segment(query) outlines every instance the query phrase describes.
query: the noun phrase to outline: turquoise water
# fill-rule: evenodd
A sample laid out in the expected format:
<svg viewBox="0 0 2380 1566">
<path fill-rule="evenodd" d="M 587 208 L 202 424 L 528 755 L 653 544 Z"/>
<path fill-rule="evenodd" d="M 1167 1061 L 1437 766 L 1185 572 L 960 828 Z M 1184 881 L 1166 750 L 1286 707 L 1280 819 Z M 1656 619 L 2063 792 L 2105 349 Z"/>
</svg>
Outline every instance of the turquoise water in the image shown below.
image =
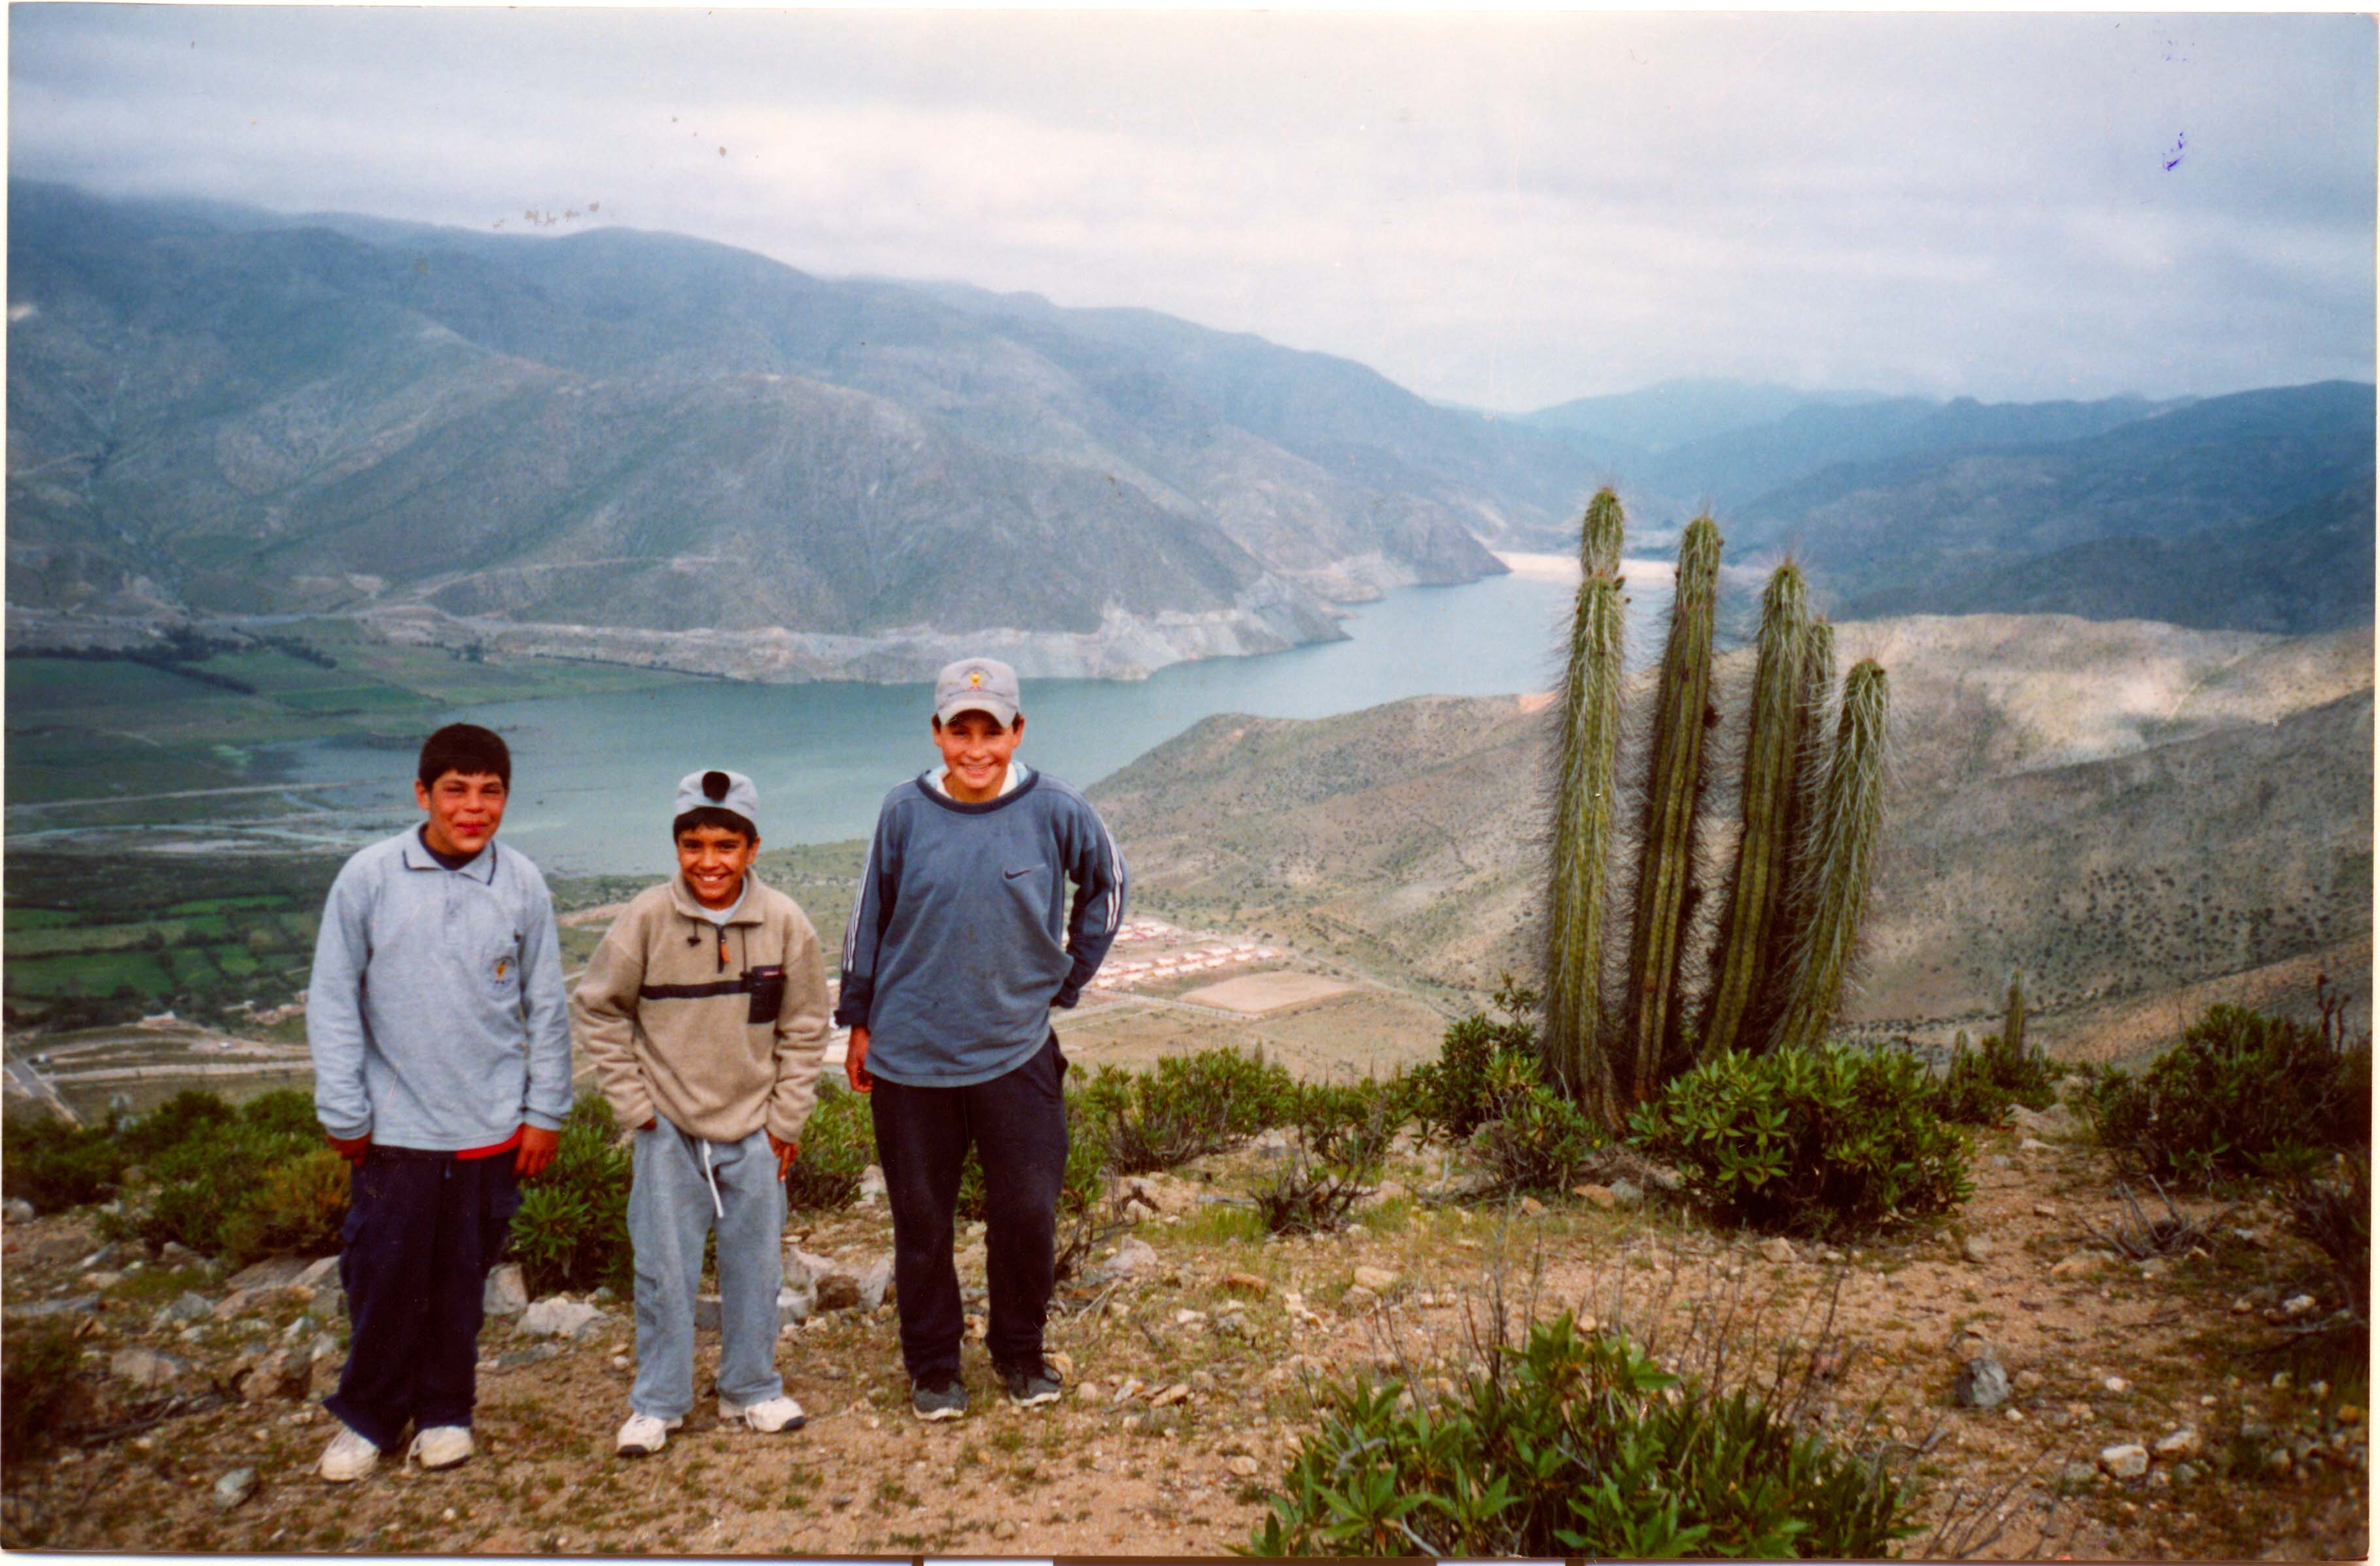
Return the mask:
<svg viewBox="0 0 2380 1566">
<path fill-rule="evenodd" d="M 481 723 L 504 734 L 515 753 L 515 790 L 503 838 L 549 868 L 565 873 L 630 874 L 657 868 L 675 780 L 698 767 L 724 766 L 751 774 L 761 790 L 763 839 L 779 844 L 842 840 L 867 835 L 886 789 L 929 765 L 929 686 L 831 683 L 788 686 L 696 682 L 663 690 L 456 708 L 447 718 Z M 1028 728 L 1020 757 L 1070 782 L 1087 788 L 1204 717 L 1225 712 L 1280 717 L 1321 717 L 1421 694 L 1488 695 L 1542 690 L 1551 685 L 1571 585 L 1513 575 L 1455 587 L 1406 589 L 1356 610 L 1343 625 L 1351 639 L 1269 655 L 1171 666 L 1146 681 L 1029 680 L 1023 686 Z M 370 796 L 410 795 L 406 758 L 384 750 L 325 742 L 295 758 L 302 781 L 354 783 L 358 793 L 336 803 L 362 806 Z M 1637 592 L 1631 614 L 1640 628 L 1667 603 L 1664 593 Z M 1631 640 L 1641 653 L 1651 639 L 1640 630 Z"/>
</svg>

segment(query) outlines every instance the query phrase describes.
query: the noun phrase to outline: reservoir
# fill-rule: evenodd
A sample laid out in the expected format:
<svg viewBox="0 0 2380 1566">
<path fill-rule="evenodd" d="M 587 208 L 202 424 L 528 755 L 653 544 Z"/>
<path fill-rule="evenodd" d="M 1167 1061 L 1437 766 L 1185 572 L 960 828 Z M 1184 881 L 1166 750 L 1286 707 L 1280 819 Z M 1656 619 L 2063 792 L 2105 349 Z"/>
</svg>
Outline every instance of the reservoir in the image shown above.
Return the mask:
<svg viewBox="0 0 2380 1566">
<path fill-rule="evenodd" d="M 515 752 L 515 785 L 503 838 L 552 871 L 568 874 L 648 874 L 665 867 L 668 811 L 675 780 L 696 768 L 717 766 L 750 773 L 760 789 L 763 841 L 782 845 L 866 837 L 885 790 L 936 761 L 928 738 L 931 686 L 842 683 L 765 685 L 694 680 L 662 690 L 470 706 L 443 716 L 496 728 Z M 1086 789 L 1203 718 L 1221 712 L 1289 718 L 1328 716 L 1420 694 L 1493 695 L 1548 689 L 1556 682 L 1574 581 L 1557 569 L 1527 569 L 1461 586 L 1404 589 L 1353 610 L 1342 626 L 1349 639 L 1265 655 L 1171 665 L 1143 682 L 1027 679 L 1023 687 L 1027 728 L 1020 759 Z M 353 810 L 388 800 L 391 829 L 410 816 L 409 759 L 385 749 L 325 740 L 293 757 L 299 780 L 351 784 L 321 802 Z M 1656 655 L 1667 572 L 1644 571 L 1631 607 L 1631 662 Z"/>
</svg>

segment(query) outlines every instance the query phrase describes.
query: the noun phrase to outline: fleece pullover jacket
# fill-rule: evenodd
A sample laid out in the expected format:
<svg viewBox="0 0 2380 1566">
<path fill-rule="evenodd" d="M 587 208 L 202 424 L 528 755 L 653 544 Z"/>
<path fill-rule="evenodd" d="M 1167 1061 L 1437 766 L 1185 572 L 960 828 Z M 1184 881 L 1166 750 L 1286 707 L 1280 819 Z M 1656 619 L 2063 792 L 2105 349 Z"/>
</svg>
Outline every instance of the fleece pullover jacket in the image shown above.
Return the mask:
<svg viewBox="0 0 2380 1566">
<path fill-rule="evenodd" d="M 449 1153 L 496 1145 L 526 1124 L 557 1130 L 571 1103 L 570 1042 L 555 924 L 548 888 L 529 860 L 492 841 L 457 869 L 441 866 L 416 831 L 409 830 L 352 855 L 334 880 L 321 925 L 308 997 L 308 1038 L 315 1070 L 317 1115 L 330 1134 L 404 1148 Z"/>
<path fill-rule="evenodd" d="M 868 1027 L 868 1071 L 888 1081 L 912 1087 L 967 1087 L 1003 1074 L 1031 1058 L 1050 1036 L 1049 1009 L 1072 1007 L 1103 960 L 1123 918 L 1127 883 L 1124 864 L 1098 813 L 1075 789 L 1044 774 L 1027 773 L 1015 788 L 989 801 L 964 803 L 913 778 L 890 790 L 882 804 L 845 937 L 837 1022 Z M 1069 912 L 1067 881 L 1076 887 Z"/>
<path fill-rule="evenodd" d="M 681 876 L 645 890 L 627 905 L 595 952 L 572 1000 L 572 1017 L 605 1095 L 623 1127 L 637 1128 L 656 1117 L 703 1141 L 735 1144 L 765 1128 L 783 1141 L 795 1141 L 810 1112 L 829 1025 L 823 960 L 813 925 L 793 899 L 747 873 L 742 899 L 722 924 L 698 902 Z"/>
</svg>

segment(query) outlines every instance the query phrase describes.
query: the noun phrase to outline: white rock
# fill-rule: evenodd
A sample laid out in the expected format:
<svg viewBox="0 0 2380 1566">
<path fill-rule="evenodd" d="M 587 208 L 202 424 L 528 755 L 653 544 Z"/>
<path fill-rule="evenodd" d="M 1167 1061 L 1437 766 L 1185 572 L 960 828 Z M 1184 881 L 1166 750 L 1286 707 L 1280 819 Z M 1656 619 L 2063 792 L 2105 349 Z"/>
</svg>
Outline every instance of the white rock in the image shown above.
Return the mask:
<svg viewBox="0 0 2380 1566">
<path fill-rule="evenodd" d="M 796 1275 L 788 1271 L 778 1292 L 777 1304 L 781 1328 L 809 1318 L 816 1311 L 817 1301 L 815 1285 L 807 1273 Z"/>
<path fill-rule="evenodd" d="M 1961 1252 L 1968 1263 L 1980 1264 L 1988 1260 L 1993 1253 L 1993 1243 L 1988 1237 L 1981 1235 L 1970 1235 L 1963 1240 Z"/>
<path fill-rule="evenodd" d="M 1105 1264 L 1105 1271 L 1109 1277 L 1122 1278 L 1143 1277 L 1155 1273 L 1160 1266 L 1160 1259 L 1153 1247 L 1136 1238 L 1127 1237 L 1118 1244 L 1116 1255 Z"/>
<path fill-rule="evenodd" d="M 1619 1205 L 1625 1206 L 1633 1206 L 1642 1203 L 1644 1196 L 1642 1189 L 1631 1181 L 1623 1178 L 1611 1181 L 1609 1190 Z"/>
<path fill-rule="evenodd" d="M 1790 1241 L 1782 1237 L 1773 1237 L 1760 1243 L 1758 1254 L 1764 1260 L 1776 1264 L 1785 1264 L 1792 1262 L 1796 1256 L 1795 1249 Z"/>
<path fill-rule="evenodd" d="M 859 1303 L 861 1308 L 873 1311 L 882 1305 L 893 1291 L 893 1259 L 889 1254 L 879 1257 L 861 1271 L 858 1277 Z"/>
<path fill-rule="evenodd" d="M 256 1488 L 257 1477 L 254 1468 L 239 1468 L 227 1473 L 217 1481 L 212 1490 L 212 1501 L 217 1510 L 227 1511 L 236 1508 L 250 1498 Z"/>
<path fill-rule="evenodd" d="M 36 1216 L 35 1210 L 30 1203 L 21 1198 L 9 1198 L 4 1204 L 0 1204 L 0 1217 L 9 1224 L 30 1222 Z"/>
<path fill-rule="evenodd" d="M 529 1302 L 522 1266 L 516 1263 L 504 1263 L 490 1270 L 483 1292 L 483 1310 L 488 1315 L 502 1316 L 518 1315 L 528 1308 Z"/>
<path fill-rule="evenodd" d="M 2147 1450 L 2135 1442 L 2106 1447 L 2096 1455 L 2099 1467 L 2112 1476 L 2120 1479 L 2136 1478 L 2145 1474 L 2151 1464 Z"/>
<path fill-rule="evenodd" d="M 2121 1394 L 2130 1390 L 2130 1384 L 2123 1376 L 2110 1376 L 2104 1378 L 2102 1385 L 2106 1391 L 2112 1394 Z"/>
<path fill-rule="evenodd" d="M 2301 1293 L 2291 1297 L 2283 1303 L 2281 1309 L 2284 1317 L 2296 1318 L 2312 1314 L 2317 1307 L 2317 1302 L 2312 1294 Z"/>
<path fill-rule="evenodd" d="M 2181 1459 L 2196 1456 L 2202 1449 L 2201 1438 L 2193 1426 L 2185 1425 L 2160 1438 L 2154 1446 L 2155 1454 L 2161 1459 Z"/>
<path fill-rule="evenodd" d="M 557 1337 L 576 1339 L 590 1335 L 599 1328 L 603 1317 L 601 1311 L 593 1305 L 557 1297 L 550 1297 L 531 1303 L 521 1315 L 517 1328 L 524 1334 L 535 1337 Z"/>
<path fill-rule="evenodd" d="M 178 1382 L 190 1371 L 188 1362 L 143 1347 L 134 1347 L 116 1351 L 111 1358 L 109 1366 L 111 1375 L 142 1389 L 156 1389 Z"/>
<path fill-rule="evenodd" d="M 207 1318 L 212 1313 L 212 1303 L 204 1296 L 194 1291 L 185 1291 L 158 1312 L 157 1319 L 162 1326 Z"/>
<path fill-rule="evenodd" d="M 1398 1275 L 1387 1269 L 1362 1265 L 1354 1269 L 1353 1280 L 1355 1285 L 1383 1295 L 1393 1290 L 1398 1281 Z"/>
<path fill-rule="evenodd" d="M 871 1164 L 864 1169 L 859 1181 L 857 1196 L 860 1202 L 869 1204 L 886 1201 L 887 1188 L 884 1176 L 880 1166 Z"/>
</svg>

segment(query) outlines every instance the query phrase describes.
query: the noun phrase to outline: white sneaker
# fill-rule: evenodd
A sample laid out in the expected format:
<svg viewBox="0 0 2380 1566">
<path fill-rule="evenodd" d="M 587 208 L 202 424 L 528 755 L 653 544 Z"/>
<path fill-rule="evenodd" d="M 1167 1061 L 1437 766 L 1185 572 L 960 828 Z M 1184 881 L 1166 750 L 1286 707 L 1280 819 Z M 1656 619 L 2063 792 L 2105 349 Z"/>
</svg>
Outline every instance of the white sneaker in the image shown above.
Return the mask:
<svg viewBox="0 0 2380 1566">
<path fill-rule="evenodd" d="M 622 1456 L 645 1456 L 659 1452 L 665 1446 L 668 1433 L 682 1426 L 683 1418 L 665 1421 L 653 1416 L 633 1412 L 620 1428 L 615 1440 L 615 1451 Z"/>
<path fill-rule="evenodd" d="M 806 1423 L 806 1413 L 796 1400 L 783 1393 L 749 1405 L 741 1405 L 722 1395 L 717 1405 L 718 1417 L 723 1422 L 740 1422 L 751 1429 L 762 1433 L 772 1433 L 799 1428 Z"/>
<path fill-rule="evenodd" d="M 416 1435 L 407 1452 L 407 1462 L 417 1462 L 425 1470 L 443 1470 L 458 1465 L 473 1456 L 474 1449 L 470 1428 L 464 1426 L 444 1425 L 421 1429 Z"/>
<path fill-rule="evenodd" d="M 343 1425 L 323 1452 L 317 1466 L 320 1477 L 329 1483 L 350 1483 L 367 1476 L 376 1468 L 380 1450 L 376 1445 L 351 1428 Z"/>
</svg>

